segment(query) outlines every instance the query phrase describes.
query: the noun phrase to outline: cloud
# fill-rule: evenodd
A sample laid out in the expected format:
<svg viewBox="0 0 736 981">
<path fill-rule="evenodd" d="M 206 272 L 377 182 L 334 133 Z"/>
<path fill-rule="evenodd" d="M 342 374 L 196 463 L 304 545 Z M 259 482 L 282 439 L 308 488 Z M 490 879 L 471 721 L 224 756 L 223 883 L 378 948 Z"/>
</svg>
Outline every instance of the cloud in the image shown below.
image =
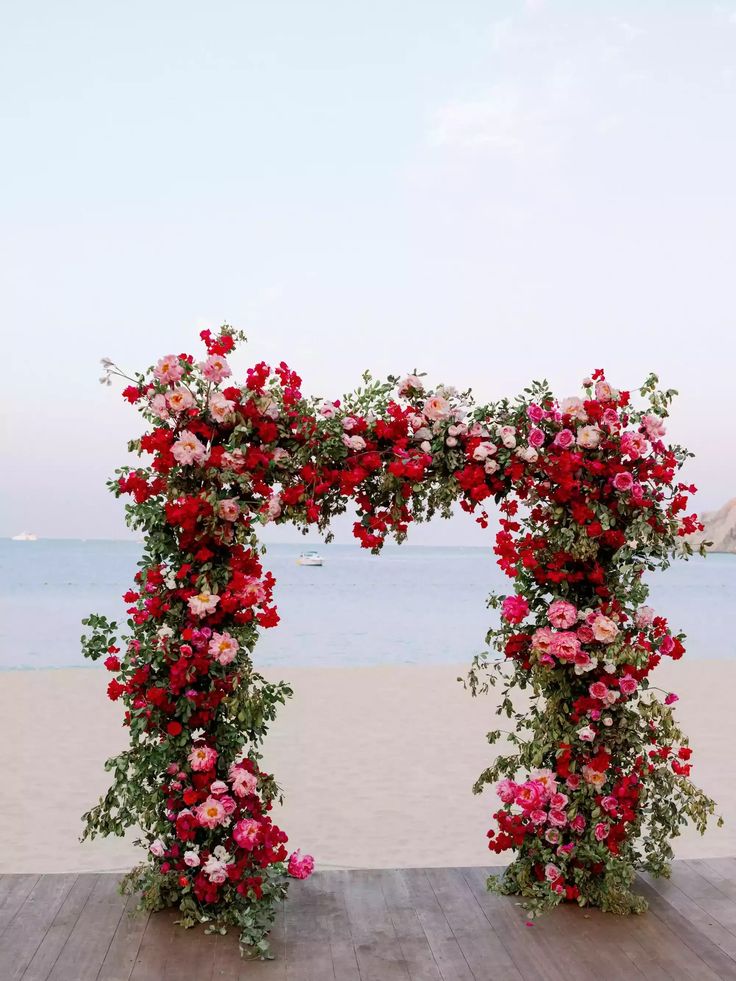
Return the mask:
<svg viewBox="0 0 736 981">
<path fill-rule="evenodd" d="M 473 101 L 450 101 L 440 106 L 434 113 L 430 130 L 430 140 L 434 145 L 467 148 L 485 148 L 507 154 L 519 153 L 525 147 L 524 124 L 519 95 L 513 88 L 506 86 L 495 86 L 484 99 Z"/>
</svg>

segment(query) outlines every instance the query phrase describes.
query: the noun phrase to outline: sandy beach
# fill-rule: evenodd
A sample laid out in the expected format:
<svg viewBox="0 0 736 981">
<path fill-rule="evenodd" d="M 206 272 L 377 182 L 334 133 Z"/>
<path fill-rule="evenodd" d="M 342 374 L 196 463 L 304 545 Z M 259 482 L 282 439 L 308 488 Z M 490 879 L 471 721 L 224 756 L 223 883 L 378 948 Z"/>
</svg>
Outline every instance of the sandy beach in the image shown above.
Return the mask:
<svg viewBox="0 0 736 981">
<path fill-rule="evenodd" d="M 497 749 L 486 744 L 484 735 L 494 724 L 494 694 L 473 699 L 456 680 L 465 665 L 427 667 L 297 668 L 283 672 L 295 687 L 295 697 L 282 712 L 267 742 L 264 765 L 276 774 L 288 797 L 276 820 L 290 836 L 291 844 L 313 854 L 320 868 L 466 866 L 490 864 L 485 835 L 496 799 L 490 790 L 474 797 L 470 786 Z M 11 747 L 3 771 L 3 806 L 0 810 L 0 872 L 124 871 L 136 861 L 138 851 L 129 840 L 109 839 L 80 844 L 81 815 L 109 785 L 103 762 L 126 745 L 120 707 L 105 698 L 106 673 L 91 668 L 3 673 L 0 694 L 0 726 L 4 745 Z M 731 704 L 736 678 L 736 664 L 725 660 L 669 664 L 658 670 L 658 684 L 681 695 L 677 713 L 694 749 L 694 780 L 718 800 L 726 827 L 711 829 L 703 839 L 689 828 L 675 844 L 679 857 L 736 856 L 736 795 L 732 749 L 736 742 L 736 717 Z"/>
</svg>

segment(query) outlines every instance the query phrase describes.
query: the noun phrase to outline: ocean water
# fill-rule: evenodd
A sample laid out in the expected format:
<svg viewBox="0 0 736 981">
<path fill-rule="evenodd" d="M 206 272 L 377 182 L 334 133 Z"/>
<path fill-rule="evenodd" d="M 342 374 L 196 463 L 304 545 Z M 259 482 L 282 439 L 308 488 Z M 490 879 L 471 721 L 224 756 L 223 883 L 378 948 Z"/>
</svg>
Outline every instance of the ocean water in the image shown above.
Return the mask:
<svg viewBox="0 0 736 981">
<path fill-rule="evenodd" d="M 491 548 L 386 546 L 382 555 L 375 557 L 353 545 L 319 545 L 325 564 L 321 567 L 299 567 L 295 561 L 303 545 L 271 545 L 263 563 L 277 578 L 275 594 L 282 622 L 275 628 L 264 631 L 254 654 L 258 666 L 416 664 L 467 662 L 484 647 L 484 635 L 497 616 L 484 603 L 491 589 L 506 589 L 509 581 L 497 570 Z M 93 611 L 126 620 L 121 595 L 132 582 L 141 548 L 134 542 L 50 540 L 26 543 L 0 540 L 0 669 L 33 669 L 87 665 L 80 652 L 81 619 Z M 705 561 L 698 557 L 651 576 L 651 605 L 688 633 L 688 658 L 736 657 L 736 555 L 710 555 Z"/>
</svg>

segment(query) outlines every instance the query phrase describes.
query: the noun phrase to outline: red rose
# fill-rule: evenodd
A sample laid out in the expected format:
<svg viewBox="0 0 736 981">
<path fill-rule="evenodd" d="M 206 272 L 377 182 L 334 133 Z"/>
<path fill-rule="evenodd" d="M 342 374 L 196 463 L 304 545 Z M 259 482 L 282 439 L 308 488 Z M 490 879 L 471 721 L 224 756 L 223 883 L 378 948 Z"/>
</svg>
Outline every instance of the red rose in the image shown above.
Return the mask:
<svg viewBox="0 0 736 981">
<path fill-rule="evenodd" d="M 172 721 L 167 724 L 167 730 L 168 734 L 174 737 L 179 735 L 182 731 L 182 725 L 177 721 Z"/>
<path fill-rule="evenodd" d="M 104 662 L 104 666 L 110 671 L 116 671 L 120 669 L 120 661 L 115 655 L 111 655 L 106 658 Z"/>
</svg>

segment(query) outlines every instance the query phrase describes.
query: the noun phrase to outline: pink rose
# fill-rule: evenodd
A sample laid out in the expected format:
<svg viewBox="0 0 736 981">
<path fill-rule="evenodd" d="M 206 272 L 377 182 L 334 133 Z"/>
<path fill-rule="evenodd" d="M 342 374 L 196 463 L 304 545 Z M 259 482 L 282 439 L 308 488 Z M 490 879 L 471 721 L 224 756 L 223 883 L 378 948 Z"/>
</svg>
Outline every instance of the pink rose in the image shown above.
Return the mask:
<svg viewBox="0 0 736 981">
<path fill-rule="evenodd" d="M 555 882 L 561 875 L 560 869 L 552 863 L 547 863 L 545 867 L 545 878 L 550 882 Z"/>
<path fill-rule="evenodd" d="M 225 378 L 230 376 L 232 372 L 225 358 L 218 355 L 212 355 L 203 363 L 200 366 L 203 376 L 209 381 L 215 383 L 219 383 Z"/>
<path fill-rule="evenodd" d="M 541 781 L 529 780 L 518 788 L 515 802 L 525 810 L 529 811 L 538 808 L 545 800 L 547 796 L 546 788 Z"/>
<path fill-rule="evenodd" d="M 580 641 L 576 634 L 571 632 L 561 632 L 553 635 L 550 645 L 550 653 L 562 661 L 573 661 L 580 648 Z"/>
<path fill-rule="evenodd" d="M 550 807 L 555 809 L 562 810 L 567 804 L 569 800 L 568 796 L 566 794 L 558 792 L 553 794 L 550 799 Z"/>
<path fill-rule="evenodd" d="M 550 809 L 549 814 L 549 824 L 556 827 L 562 827 L 566 825 L 567 821 L 567 816 L 563 810 L 557 809 Z"/>
<path fill-rule="evenodd" d="M 552 640 L 555 635 L 551 628 L 547 627 L 543 627 L 536 630 L 532 636 L 532 648 L 542 653 L 546 654 L 550 652 Z"/>
<path fill-rule="evenodd" d="M 306 879 L 311 875 L 314 869 L 314 860 L 312 856 L 308 855 L 302 856 L 300 850 L 296 850 L 290 857 L 288 863 L 288 871 L 291 876 L 298 879 Z"/>
<path fill-rule="evenodd" d="M 633 477 L 627 470 L 619 473 L 614 476 L 612 483 L 615 489 L 621 492 L 626 492 L 632 489 L 634 482 Z"/>
<path fill-rule="evenodd" d="M 591 697 L 597 699 L 605 699 L 608 694 L 608 688 L 605 683 L 601 681 L 593 682 L 589 687 L 589 692 Z"/>
<path fill-rule="evenodd" d="M 666 428 L 661 418 L 651 414 L 643 415 L 642 421 L 642 425 L 647 435 L 651 439 L 659 438 L 666 434 Z"/>
<path fill-rule="evenodd" d="M 538 404 L 532 403 L 527 408 L 527 415 L 530 420 L 535 423 L 539 422 L 544 418 L 545 414 L 544 410 Z"/>
<path fill-rule="evenodd" d="M 545 441 L 545 435 L 543 431 L 536 427 L 534 427 L 529 430 L 528 441 L 530 446 L 537 449 L 543 446 Z"/>
<path fill-rule="evenodd" d="M 165 846 L 161 839 L 156 838 L 149 847 L 149 851 L 156 857 L 162 857 L 165 853 Z"/>
<path fill-rule="evenodd" d="M 154 376 L 160 381 L 166 384 L 178 382 L 183 375 L 183 370 L 176 355 L 168 355 L 161 359 L 157 364 L 154 370 Z"/>
<path fill-rule="evenodd" d="M 246 850 L 251 851 L 257 843 L 261 832 L 261 825 L 259 821 L 247 818 L 241 820 L 236 823 L 233 829 L 233 838 L 237 845 Z"/>
<path fill-rule="evenodd" d="M 608 825 L 602 822 L 600 822 L 595 825 L 594 830 L 594 835 L 597 841 L 602 841 L 607 838 L 609 833 L 609 829 Z"/>
<path fill-rule="evenodd" d="M 674 693 L 668 693 L 664 700 L 665 705 L 669 705 L 673 704 L 679 700 L 679 696 Z"/>
<path fill-rule="evenodd" d="M 573 603 L 560 599 L 552 602 L 549 607 L 547 613 L 548 619 L 555 627 L 563 629 L 571 627 L 576 622 L 578 613 L 577 609 Z"/>
<path fill-rule="evenodd" d="M 527 601 L 523 596 L 513 595 L 505 598 L 502 604 L 502 615 L 507 622 L 513 624 L 518 624 L 525 618 L 529 611 L 529 605 Z"/>
<path fill-rule="evenodd" d="M 529 812 L 529 818 L 534 825 L 539 825 L 544 824 L 547 820 L 547 813 L 543 810 L 539 809 L 535 809 Z"/>
<path fill-rule="evenodd" d="M 621 450 L 623 455 L 628 457 L 633 460 L 643 457 L 647 452 L 649 448 L 648 440 L 640 433 L 634 432 L 625 432 L 621 438 Z"/>
<path fill-rule="evenodd" d="M 236 521 L 240 512 L 240 508 L 236 499 L 223 499 L 219 501 L 218 508 L 218 513 L 224 520 L 232 522 Z"/>
<path fill-rule="evenodd" d="M 638 689 L 638 683 L 629 673 L 619 680 L 619 689 L 623 695 L 628 695 L 632 694 Z"/>
<path fill-rule="evenodd" d="M 636 625 L 640 628 L 645 628 L 649 626 L 653 623 L 655 612 L 650 606 L 641 606 L 636 612 L 634 618 Z"/>
<path fill-rule="evenodd" d="M 558 432 L 554 439 L 554 445 L 562 449 L 567 449 L 575 443 L 575 436 L 571 430 L 565 428 Z"/>
<path fill-rule="evenodd" d="M 619 632 L 618 627 L 614 621 L 602 614 L 596 614 L 591 624 L 591 627 L 595 640 L 601 643 L 608 644 L 612 643 L 615 639 Z"/>
<path fill-rule="evenodd" d="M 581 833 L 585 830 L 586 824 L 585 818 L 581 814 L 577 814 L 570 822 L 570 826 L 576 833 Z"/>
<path fill-rule="evenodd" d="M 518 786 L 514 781 L 507 778 L 500 781 L 496 787 L 496 791 L 500 799 L 505 803 L 512 803 L 514 800 L 518 791 Z"/>
<path fill-rule="evenodd" d="M 593 449 L 597 448 L 600 442 L 601 433 L 597 426 L 583 426 L 578 429 L 577 434 L 577 445 L 583 449 Z"/>
<path fill-rule="evenodd" d="M 447 418 L 450 413 L 450 404 L 447 399 L 438 395 L 434 395 L 426 400 L 423 407 L 424 417 L 431 421 L 439 421 Z"/>
</svg>

